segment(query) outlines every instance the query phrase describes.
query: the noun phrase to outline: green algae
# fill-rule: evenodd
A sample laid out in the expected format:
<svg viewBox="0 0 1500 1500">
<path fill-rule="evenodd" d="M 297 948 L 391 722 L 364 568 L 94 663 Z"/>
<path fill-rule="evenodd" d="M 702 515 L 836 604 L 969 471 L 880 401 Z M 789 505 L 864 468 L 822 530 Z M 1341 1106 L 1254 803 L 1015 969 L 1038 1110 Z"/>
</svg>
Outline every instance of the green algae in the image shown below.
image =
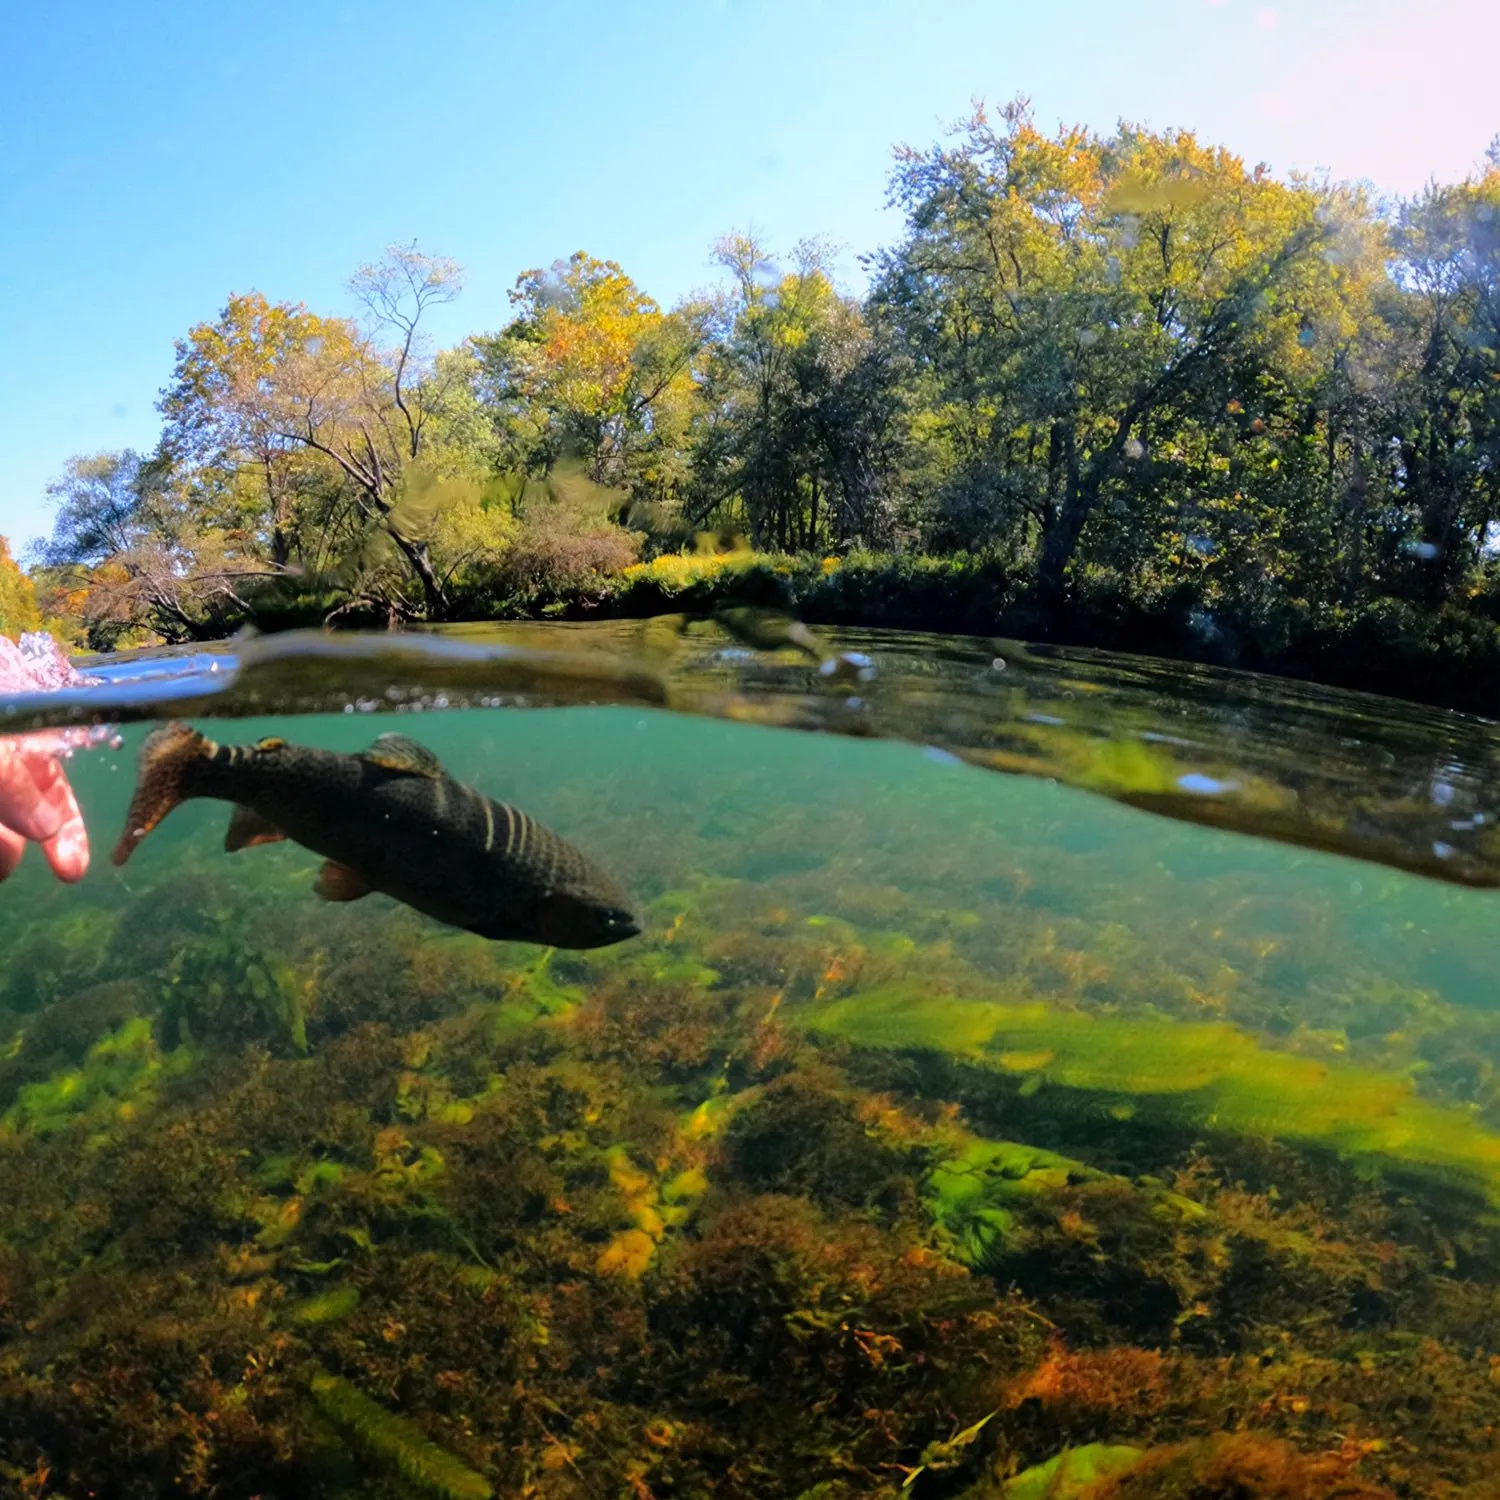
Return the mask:
<svg viewBox="0 0 1500 1500">
<path fill-rule="evenodd" d="M 308 1195 L 330 1190 L 337 1187 L 346 1175 L 347 1167 L 336 1161 L 325 1160 L 311 1163 L 293 1178 L 295 1189 L 299 1194 Z"/>
<path fill-rule="evenodd" d="M 1329 1147 L 1350 1158 L 1440 1174 L 1483 1195 L 1492 1206 L 1500 1206 L 1500 1137 L 1485 1130 L 1469 1113 L 1424 1102 L 1408 1080 L 1265 1048 L 1233 1025 L 1116 1018 L 1066 1011 L 1039 1003 L 1011 1005 L 936 995 L 899 983 L 802 1009 L 797 1020 L 817 1035 L 875 1048 L 943 1053 L 1027 1083 L 1094 1097 L 1105 1109 L 1114 1101 L 1155 1106 L 1162 1114 L 1218 1131 Z"/>
<path fill-rule="evenodd" d="M 995 1493 L 1007 1500 L 1078 1500 L 1099 1481 L 1129 1471 L 1142 1457 L 1142 1449 L 1122 1444 L 1096 1443 L 1064 1451 L 1046 1462 L 1032 1467 L 1005 1482 Z M 969 1492 L 976 1500 L 983 1491 L 977 1489 Z"/>
<path fill-rule="evenodd" d="M 708 1187 L 708 1178 L 701 1167 L 687 1167 L 662 1184 L 661 1197 L 664 1202 L 675 1205 L 693 1202 L 702 1197 Z"/>
<path fill-rule="evenodd" d="M 130 1120 L 152 1105 L 158 1085 L 166 1078 L 187 1072 L 192 1062 L 187 1054 L 163 1056 L 155 1040 L 151 1020 L 138 1016 L 93 1043 L 79 1067 L 64 1069 L 43 1080 L 21 1086 L 15 1103 L 0 1118 L 0 1132 L 27 1133 L 46 1136 L 82 1123 L 104 1126 Z"/>
<path fill-rule="evenodd" d="M 954 1153 L 933 1166 L 927 1178 L 927 1202 L 935 1223 L 952 1239 L 955 1256 L 966 1265 L 981 1269 L 992 1262 L 1013 1228 L 1018 1207 L 1076 1182 L 1104 1180 L 1106 1175 L 1051 1151 L 1016 1143 L 966 1138 Z"/>
<path fill-rule="evenodd" d="M 484 1477 L 463 1463 L 457 1456 L 433 1443 L 416 1425 L 384 1408 L 342 1377 L 321 1370 L 310 1377 L 306 1386 L 319 1411 L 342 1433 L 381 1466 L 398 1473 L 415 1488 L 439 1500 L 492 1500 L 493 1488 Z"/>
<path fill-rule="evenodd" d="M 586 999 L 586 991 L 578 986 L 559 982 L 552 971 L 553 951 L 548 948 L 532 962 L 506 978 L 504 982 L 504 997 L 495 1016 L 496 1035 L 515 1034 L 542 1018 L 562 1019 Z"/>
<path fill-rule="evenodd" d="M 312 1328 L 340 1322 L 348 1318 L 359 1305 L 360 1293 L 356 1287 L 341 1285 L 294 1304 L 288 1311 L 290 1321 L 303 1327 Z M 308 1267 L 304 1265 L 298 1268 L 307 1271 Z"/>
</svg>

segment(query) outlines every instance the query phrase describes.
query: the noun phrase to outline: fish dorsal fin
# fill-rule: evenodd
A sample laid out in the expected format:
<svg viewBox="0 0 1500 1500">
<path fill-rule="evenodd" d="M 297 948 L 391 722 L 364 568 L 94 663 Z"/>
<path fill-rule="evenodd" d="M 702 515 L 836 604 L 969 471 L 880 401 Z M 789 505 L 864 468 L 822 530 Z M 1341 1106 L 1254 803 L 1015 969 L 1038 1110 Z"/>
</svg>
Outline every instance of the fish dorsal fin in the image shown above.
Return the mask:
<svg viewBox="0 0 1500 1500">
<path fill-rule="evenodd" d="M 386 770 L 436 779 L 444 775 L 444 769 L 439 759 L 431 750 L 406 736 L 394 733 L 387 733 L 379 736 L 361 758 Z"/>
<path fill-rule="evenodd" d="M 319 897 L 329 902 L 347 902 L 357 900 L 368 894 L 372 888 L 360 872 L 351 867 L 329 859 L 322 866 L 315 881 L 314 890 Z"/>
<path fill-rule="evenodd" d="M 224 847 L 227 852 L 234 852 L 247 847 L 286 840 L 287 835 L 261 814 L 246 806 L 236 804 L 233 810 L 225 836 Z"/>
</svg>

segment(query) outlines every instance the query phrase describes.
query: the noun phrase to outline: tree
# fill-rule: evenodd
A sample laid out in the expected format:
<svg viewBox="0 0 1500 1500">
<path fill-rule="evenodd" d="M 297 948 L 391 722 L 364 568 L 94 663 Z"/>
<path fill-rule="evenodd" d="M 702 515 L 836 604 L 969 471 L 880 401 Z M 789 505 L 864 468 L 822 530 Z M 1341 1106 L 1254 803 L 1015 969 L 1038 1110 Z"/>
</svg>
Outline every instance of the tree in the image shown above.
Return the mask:
<svg viewBox="0 0 1500 1500">
<path fill-rule="evenodd" d="M 1493 165 L 1480 177 L 1452 187 L 1433 186 L 1399 212 L 1393 236 L 1397 284 L 1403 291 L 1392 314 L 1401 338 L 1394 367 L 1388 369 L 1385 383 L 1391 496 L 1408 513 L 1413 530 L 1410 551 L 1418 576 L 1417 593 L 1428 607 L 1436 605 L 1474 564 L 1500 515 L 1500 165 Z"/>
<path fill-rule="evenodd" d="M 763 246 L 751 236 L 731 235 L 719 241 L 714 254 L 733 279 L 712 310 L 711 339 L 702 367 L 703 400 L 695 430 L 695 513 L 704 520 L 717 511 L 740 513 L 756 545 L 782 549 L 889 543 L 894 512 L 887 484 L 894 412 L 887 350 L 876 343 L 856 301 L 838 294 L 827 271 L 827 248 L 810 241 L 796 247 L 792 272 L 778 272 Z"/>
<path fill-rule="evenodd" d="M 941 434 L 969 491 L 991 489 L 1010 513 L 993 518 L 999 527 L 1032 525 L 1037 537 L 1037 580 L 1043 601 L 1056 605 L 1084 530 L 1108 489 L 1121 486 L 1154 437 L 1178 422 L 1223 409 L 1248 367 L 1295 346 L 1301 319 L 1296 290 L 1324 239 L 1315 195 L 1287 186 L 1182 132 L 1157 135 L 1124 125 L 1109 141 L 1075 129 L 1044 137 L 1021 100 L 1004 109 L 998 125 L 977 109 L 956 146 L 900 151 L 891 194 L 907 216 L 907 239 L 877 258 L 876 302 L 932 379 Z"/>
<path fill-rule="evenodd" d="M 310 497 L 323 497 L 326 491 L 324 466 L 299 438 L 284 431 L 286 412 L 278 397 L 288 371 L 306 363 L 310 350 L 349 343 L 348 324 L 315 316 L 299 304 L 271 304 L 260 292 L 231 296 L 217 322 L 198 324 L 178 343 L 173 382 L 157 404 L 166 420 L 159 451 L 169 461 L 194 465 L 205 479 L 237 492 L 248 525 L 261 535 L 270 563 L 279 568 L 304 557 L 309 545 L 303 510 Z"/>
<path fill-rule="evenodd" d="M 517 315 L 498 334 L 474 338 L 486 395 L 511 466 L 520 474 L 544 475 L 563 458 L 579 457 L 591 482 L 654 500 L 668 498 L 677 485 L 676 455 L 696 395 L 691 365 L 703 337 L 694 308 L 665 313 L 612 261 L 601 261 L 581 251 L 547 269 L 523 272 L 509 296 Z"/>
<path fill-rule="evenodd" d="M 366 543 L 373 532 L 393 546 L 421 588 L 423 610 L 433 619 L 443 616 L 446 596 L 430 555 L 430 518 L 420 505 L 403 503 L 432 434 L 450 405 L 466 396 L 462 364 L 432 357 L 423 325 L 431 309 L 458 296 L 462 280 L 455 262 L 394 246 L 381 261 L 360 268 L 349 284 L 370 317 L 368 331 L 348 319 L 317 317 L 299 304 L 270 304 L 258 294 L 232 298 L 217 322 L 197 325 L 178 345 L 173 382 L 160 402 L 168 423 L 163 452 L 209 458 L 229 467 L 258 466 L 264 473 L 271 558 L 288 557 L 297 511 L 292 499 L 312 491 L 320 503 L 313 510 L 325 528 L 338 526 Z"/>
<path fill-rule="evenodd" d="M 96 565 L 129 550 L 138 538 L 138 523 L 142 500 L 140 482 L 143 461 L 134 451 L 127 450 L 77 456 L 68 460 L 63 476 L 49 483 L 45 491 L 56 508 L 51 536 L 36 547 L 36 558 L 43 566 Z"/>
<path fill-rule="evenodd" d="M 140 626 L 173 641 L 220 634 L 226 617 L 243 616 L 248 608 L 242 589 L 247 581 L 268 576 L 251 536 L 222 523 L 182 469 L 161 458 L 146 460 L 129 450 L 74 457 L 47 490 L 57 508 L 52 535 L 35 550 L 53 609 L 82 618 L 95 645 L 111 645 L 123 629 Z"/>
<path fill-rule="evenodd" d="M 6 538 L 0 536 L 0 633 L 14 635 L 41 628 L 41 616 L 32 582 L 18 567 L 11 555 Z"/>
</svg>

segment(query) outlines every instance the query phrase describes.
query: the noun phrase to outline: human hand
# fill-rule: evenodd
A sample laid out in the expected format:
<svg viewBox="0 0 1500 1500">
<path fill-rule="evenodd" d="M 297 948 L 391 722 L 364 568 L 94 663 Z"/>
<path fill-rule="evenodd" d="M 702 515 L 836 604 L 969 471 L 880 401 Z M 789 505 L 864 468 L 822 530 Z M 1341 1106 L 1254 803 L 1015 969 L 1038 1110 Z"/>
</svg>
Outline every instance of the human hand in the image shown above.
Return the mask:
<svg viewBox="0 0 1500 1500">
<path fill-rule="evenodd" d="M 72 748 L 60 732 L 40 731 L 35 733 L 0 737 L 0 881 L 8 877 L 18 865 L 28 841 L 39 843 L 52 871 L 65 882 L 81 880 L 89 864 L 89 845 L 82 815 L 59 758 Z"/>
<path fill-rule="evenodd" d="M 93 728 L 38 731 L 0 737 L 0 881 L 15 870 L 29 841 L 39 843 L 51 868 L 59 878 L 70 883 L 83 877 L 89 863 L 89 844 L 80 809 L 61 762 L 74 748 L 98 742 L 110 732 Z M 0 694 L 52 691 L 87 681 L 77 673 L 47 635 L 23 636 L 19 645 L 0 635 Z"/>
</svg>

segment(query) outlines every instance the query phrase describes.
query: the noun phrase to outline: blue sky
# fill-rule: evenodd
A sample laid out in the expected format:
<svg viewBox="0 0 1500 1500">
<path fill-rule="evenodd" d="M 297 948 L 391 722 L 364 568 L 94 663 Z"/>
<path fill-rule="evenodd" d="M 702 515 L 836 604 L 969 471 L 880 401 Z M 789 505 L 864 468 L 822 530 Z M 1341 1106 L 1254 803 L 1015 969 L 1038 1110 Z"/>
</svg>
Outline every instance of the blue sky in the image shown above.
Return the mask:
<svg viewBox="0 0 1500 1500">
<path fill-rule="evenodd" d="M 814 233 L 844 245 L 852 284 L 856 253 L 895 238 L 901 226 L 882 203 L 893 143 L 931 144 L 974 100 L 1030 95 L 1040 123 L 1183 125 L 1277 171 L 1322 169 L 1399 193 L 1470 172 L 1500 125 L 1491 72 L 1500 48 L 1498 0 L 784 0 L 673 0 L 564 3 L 223 0 L 17 2 L 4 8 L 0 60 L 0 529 L 18 548 L 50 526 L 43 488 L 71 454 L 154 442 L 154 400 L 170 374 L 173 339 L 250 288 L 329 312 L 350 311 L 344 278 L 395 240 L 456 257 L 467 269 L 467 292 L 435 328 L 444 341 L 503 324 L 515 275 L 580 248 L 617 261 L 665 303 L 712 280 L 707 247 L 724 230 L 752 227 L 777 247 Z"/>
</svg>

